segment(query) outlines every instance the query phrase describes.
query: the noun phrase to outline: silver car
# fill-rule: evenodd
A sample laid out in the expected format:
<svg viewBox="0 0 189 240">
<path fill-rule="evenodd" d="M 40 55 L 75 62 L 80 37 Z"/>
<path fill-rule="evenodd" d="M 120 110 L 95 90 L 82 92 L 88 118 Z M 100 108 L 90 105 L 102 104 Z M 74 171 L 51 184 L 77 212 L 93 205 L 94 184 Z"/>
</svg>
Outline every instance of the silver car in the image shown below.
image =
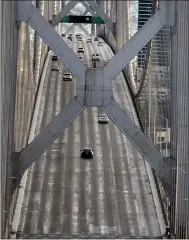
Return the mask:
<svg viewBox="0 0 189 240">
<path fill-rule="evenodd" d="M 100 114 L 98 117 L 98 122 L 101 123 L 109 123 L 109 116 L 108 118 L 107 114 Z"/>
<path fill-rule="evenodd" d="M 72 74 L 70 73 L 64 73 L 63 78 L 64 81 L 72 81 Z"/>
<path fill-rule="evenodd" d="M 53 65 L 51 68 L 52 71 L 59 71 L 59 66 L 57 65 Z"/>
</svg>

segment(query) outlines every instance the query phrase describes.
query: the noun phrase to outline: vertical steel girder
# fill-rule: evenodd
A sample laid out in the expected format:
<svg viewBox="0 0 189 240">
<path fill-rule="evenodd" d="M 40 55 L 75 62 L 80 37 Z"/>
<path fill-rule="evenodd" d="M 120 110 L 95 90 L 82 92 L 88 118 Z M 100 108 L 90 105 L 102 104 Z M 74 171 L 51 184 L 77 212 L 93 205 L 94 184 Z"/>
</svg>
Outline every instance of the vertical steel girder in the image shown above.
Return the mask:
<svg viewBox="0 0 189 240">
<path fill-rule="evenodd" d="M 71 11 L 70 10 L 74 8 L 74 7 L 77 3 L 77 1 L 71 1 L 66 5 L 65 6 L 65 7 L 57 14 L 55 18 L 52 19 L 52 26 L 54 27 L 59 24 L 60 20 L 68 13 Z"/>
<path fill-rule="evenodd" d="M 165 11 L 158 10 L 154 16 L 150 18 L 132 39 L 123 47 L 121 51 L 117 54 L 101 69 L 90 69 L 86 70 L 84 66 L 59 35 L 55 31 L 51 25 L 47 22 L 36 8 L 30 3 L 23 1 L 19 1 L 27 14 L 26 14 L 21 11 L 18 17 L 19 20 L 26 21 L 33 27 L 45 42 L 46 44 L 50 46 L 60 59 L 75 75 L 77 80 L 76 91 L 76 97 L 63 109 L 59 115 L 55 117 L 49 125 L 43 129 L 41 133 L 21 152 L 21 175 L 47 148 L 69 124 L 72 121 L 83 111 L 86 106 L 101 107 L 106 111 L 109 116 L 122 132 L 122 133 L 128 137 L 131 142 L 138 150 L 144 158 L 148 161 L 152 168 L 156 171 L 163 183 L 169 184 L 169 177 L 170 179 L 169 169 L 163 157 L 149 141 L 137 126 L 132 121 L 128 116 L 113 99 L 112 86 L 112 80 L 145 45 L 150 40 L 151 40 L 166 22 L 167 21 L 161 22 L 162 15 Z"/>
</svg>

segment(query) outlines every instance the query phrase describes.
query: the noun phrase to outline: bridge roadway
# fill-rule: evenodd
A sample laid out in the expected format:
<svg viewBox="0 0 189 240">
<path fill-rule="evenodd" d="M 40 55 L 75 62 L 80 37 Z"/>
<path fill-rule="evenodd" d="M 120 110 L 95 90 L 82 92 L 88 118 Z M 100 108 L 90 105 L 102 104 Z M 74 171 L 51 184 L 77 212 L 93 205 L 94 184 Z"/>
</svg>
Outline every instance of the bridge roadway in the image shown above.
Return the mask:
<svg viewBox="0 0 189 240">
<path fill-rule="evenodd" d="M 61 136 L 48 149 L 29 170 L 24 200 L 22 208 L 18 231 L 17 238 L 71 238 L 69 237 L 82 238 L 121 238 L 158 238 L 161 234 L 148 176 L 145 164 L 142 158 L 112 122 L 106 125 L 102 125 L 98 124 L 98 116 L 101 112 L 101 109 L 93 108 L 88 108 L 84 113 L 75 120 Z M 62 82 L 62 76 L 66 69 L 63 64 L 59 61 L 60 72 L 51 71 L 51 60 L 46 75 L 46 80 L 43 92 L 38 119 L 36 134 L 59 112 L 61 108 L 71 100 L 75 93 L 76 78 L 71 82 Z M 99 46 L 95 43 L 79 43 L 74 40 L 71 44 L 76 54 L 78 46 L 83 46 L 85 50 L 84 56 L 87 67 L 92 67 L 91 54 L 98 51 L 102 60 L 98 66 L 101 66 L 114 55 L 108 45 Z M 115 98 L 130 115 L 133 119 L 134 114 L 131 100 L 129 97 L 127 88 L 124 82 L 124 76 L 119 74 L 113 84 Z M 87 146 L 94 149 L 94 160 L 84 160 L 80 159 L 80 149 Z"/>
</svg>

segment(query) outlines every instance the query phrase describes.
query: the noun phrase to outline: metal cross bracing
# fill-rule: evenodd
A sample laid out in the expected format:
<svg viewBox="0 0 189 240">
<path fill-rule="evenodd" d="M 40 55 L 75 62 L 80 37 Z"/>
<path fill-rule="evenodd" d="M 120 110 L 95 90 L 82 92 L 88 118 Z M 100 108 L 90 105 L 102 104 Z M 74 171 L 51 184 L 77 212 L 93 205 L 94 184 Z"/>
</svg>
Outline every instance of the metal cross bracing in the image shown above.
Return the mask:
<svg viewBox="0 0 189 240">
<path fill-rule="evenodd" d="M 76 95 L 72 100 L 51 122 L 20 154 L 20 162 L 19 173 L 21 177 L 25 171 L 67 127 L 86 107 L 102 107 L 112 120 L 118 127 L 124 135 L 126 135 L 131 142 L 133 144 L 149 163 L 159 176 L 165 186 L 170 190 L 170 176 L 171 168 L 167 163 L 165 158 L 161 155 L 128 116 L 115 101 L 113 98 L 112 89 L 112 81 L 117 75 L 129 62 L 149 41 L 165 24 L 172 24 L 172 17 L 166 18 L 168 12 L 171 17 L 171 3 L 165 2 L 161 3 L 160 8 L 136 34 L 131 40 L 127 42 L 119 52 L 101 69 L 87 69 L 80 61 L 64 41 L 47 21 L 43 17 L 39 11 L 34 7 L 30 1 L 18 1 L 18 21 L 27 21 L 35 30 L 43 40 L 54 52 L 59 58 L 65 64 L 67 68 L 71 70 L 76 77 L 77 81 L 76 88 Z M 99 16 L 101 16 L 106 23 L 106 18 L 95 2 L 87 1 L 95 10 Z M 62 17 L 62 11 L 56 16 Z"/>
</svg>

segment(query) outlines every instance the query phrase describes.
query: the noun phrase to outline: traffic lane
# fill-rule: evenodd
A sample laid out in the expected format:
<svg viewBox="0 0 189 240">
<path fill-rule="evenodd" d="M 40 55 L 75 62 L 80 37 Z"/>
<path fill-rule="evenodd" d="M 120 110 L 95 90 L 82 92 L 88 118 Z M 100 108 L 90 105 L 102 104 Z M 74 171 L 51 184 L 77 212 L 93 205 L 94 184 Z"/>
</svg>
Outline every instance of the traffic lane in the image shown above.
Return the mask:
<svg viewBox="0 0 189 240">
<path fill-rule="evenodd" d="M 96 122 L 98 122 L 98 116 L 101 112 L 101 110 L 99 109 L 94 119 L 94 117 L 92 118 L 96 121 L 92 123 L 94 127 L 97 123 L 97 131 L 95 131 L 95 137 L 97 137 L 99 132 L 101 133 L 99 139 L 103 139 L 103 143 L 99 145 L 102 145 L 101 153 L 100 155 L 97 151 L 96 154 L 98 162 L 101 158 L 100 156 L 102 155 L 103 162 L 101 162 L 101 173 L 99 173 L 100 177 L 104 183 L 105 186 L 109 184 L 111 185 L 110 181 L 111 175 L 109 170 L 112 169 L 106 164 L 109 164 L 109 158 L 113 158 L 111 154 L 109 154 L 110 148 L 108 143 L 107 145 L 107 138 L 104 139 L 105 134 L 104 134 L 103 130 L 109 128 L 109 123 L 105 128 L 104 125 L 100 125 Z M 115 235 L 123 233 L 119 230 L 118 232 L 115 232 L 115 228 L 120 230 L 120 224 L 117 226 L 114 225 L 115 219 L 115 214 L 113 214 L 114 210 L 112 206 L 116 201 L 115 199 L 112 203 L 112 199 L 111 192 L 104 189 L 104 192 L 99 193 L 99 195 L 102 195 L 97 197 L 102 198 L 102 196 L 104 196 L 104 207 L 105 205 L 104 211 L 103 209 L 104 215 L 101 214 L 100 217 L 106 219 L 104 222 L 104 228 L 107 231 L 103 233 L 109 236 L 111 234 Z M 119 142 L 114 142 L 115 151 L 115 155 L 119 157 L 121 153 L 117 151 Z M 96 52 L 97 52 L 96 45 L 95 46 L 94 44 L 93 49 L 90 49 L 91 53 L 95 51 Z M 117 133 L 112 136 L 116 136 L 116 140 L 118 138 Z M 96 227 L 100 228 L 98 223 Z M 107 211 L 106 205 L 107 206 L 109 206 Z M 103 167 L 104 163 L 106 165 Z M 116 214 L 118 217 L 119 217 L 117 213 Z M 95 112 L 95 108 L 93 108 L 94 110 Z M 105 188 L 108 189 L 108 187 Z M 125 228 L 125 226 L 122 227 Z M 97 233 L 100 234 L 100 232 Z M 96 202 L 96 197 L 95 200 Z"/>
<path fill-rule="evenodd" d="M 136 188 L 140 189 L 140 194 L 136 195 L 138 207 L 137 205 L 138 210 L 137 213 L 138 223 L 140 227 L 143 225 L 143 232 L 148 236 L 159 236 L 161 235 L 156 211 L 154 203 L 150 185 L 145 164 L 144 160 L 142 157 L 126 138 L 121 133 L 122 140 L 125 144 L 128 150 L 129 156 L 134 156 L 128 158 L 128 162 L 131 167 L 132 165 L 132 172 L 133 178 L 132 183 Z M 134 120 L 131 104 L 133 103 L 129 95 L 128 97 L 128 89 L 124 83 L 125 79 L 124 78 L 123 73 L 120 73 L 114 82 L 115 97 L 122 107 L 133 120 Z M 106 45 L 105 53 L 109 56 L 109 50 Z"/>
<path fill-rule="evenodd" d="M 41 195 L 41 190 L 37 189 L 37 187 L 41 186 L 41 179 L 45 179 L 42 175 L 44 174 L 44 169 L 47 170 L 47 174 L 46 175 L 48 174 L 48 167 L 45 168 L 43 159 L 44 157 L 44 153 L 39 160 L 29 169 L 29 172 L 27 185 L 30 189 L 26 189 L 26 193 L 29 192 L 29 196 L 25 195 L 26 201 L 29 197 L 29 211 L 27 207 L 27 205 L 23 210 L 23 211 L 27 211 L 26 216 L 23 212 L 22 214 L 28 219 L 33 219 L 35 223 L 33 224 L 29 222 L 28 224 L 28 221 L 25 227 L 24 225 L 25 232 L 35 232 L 36 226 L 36 221 L 38 213 L 39 212 L 34 209 L 38 208 L 38 206 L 41 200 L 40 193 Z M 55 115 L 55 106 L 59 106 L 59 102 L 58 104 L 56 97 L 57 95 L 55 87 L 57 86 L 61 87 L 62 85 L 62 80 L 59 73 L 50 71 L 50 76 L 44 87 L 43 94 L 43 98 L 45 103 L 44 110 L 43 108 L 43 104 L 41 104 L 41 112 L 44 112 L 43 118 L 41 124 L 38 124 L 38 128 L 36 132 L 40 131 L 39 130 L 39 125 L 41 125 L 41 128 L 48 124 L 52 117 L 52 115 Z M 59 83 L 61 84 L 55 84 L 58 82 L 56 81 L 59 76 Z M 31 178 L 29 175 L 32 175 L 33 171 L 35 175 Z M 64 100 L 65 102 L 68 98 L 69 97 L 65 97 Z M 40 122 L 40 117 L 42 116 L 38 116 L 39 120 L 37 121 Z M 22 223 L 22 229 L 24 224 L 25 223 Z M 34 183 L 31 184 L 32 179 Z M 48 196 L 45 201 L 47 200 L 48 202 Z M 48 190 L 44 192 L 48 193 Z M 61 94 L 64 96 L 66 95 L 65 94 Z M 49 68 L 51 69 L 51 64 Z M 52 110 L 54 112 L 51 112 L 51 108 Z M 53 104 L 53 100 L 54 102 L 54 107 Z M 67 92 L 69 91 L 65 91 L 63 92 Z M 44 185 L 43 188 L 44 190 Z M 27 215 L 30 214 L 29 216 Z"/>
<path fill-rule="evenodd" d="M 66 145 L 67 142 L 71 143 L 74 142 L 73 126 L 71 124 L 68 129 L 58 138 L 56 140 L 47 151 L 47 160 L 51 162 L 51 167 L 46 169 L 48 173 L 52 171 L 52 175 L 49 175 L 46 181 L 50 187 L 51 191 L 51 196 L 48 203 L 46 199 L 46 206 L 50 205 L 49 210 L 45 213 L 42 221 L 38 231 L 44 234 L 47 234 L 55 232 L 60 231 L 60 226 L 67 230 L 68 234 L 70 234 L 71 228 L 71 219 L 68 218 L 69 222 L 65 221 L 62 215 L 62 209 L 64 210 L 65 216 L 69 216 L 71 211 L 70 202 L 73 200 L 69 198 L 67 193 L 71 190 L 67 187 L 71 185 L 71 180 L 70 171 L 66 171 L 64 168 L 64 164 L 66 161 L 66 168 L 72 168 L 73 164 L 73 158 L 66 152 L 73 152 L 72 144 Z M 71 82 L 62 81 L 62 75 L 59 80 L 62 92 L 58 101 L 60 105 L 59 111 L 72 99 L 75 93 L 75 79 Z M 68 71 L 64 66 L 63 68 L 63 73 Z M 46 188 L 45 192 L 49 190 Z M 66 143 L 64 139 L 65 139 L 66 137 Z M 63 181 L 63 186 L 61 185 Z M 47 223 L 47 218 L 49 220 Z M 65 188 L 65 191 L 62 190 Z M 64 145 L 61 143 L 65 143 Z"/>
<path fill-rule="evenodd" d="M 103 215 L 99 208 L 98 212 L 100 212 L 101 219 L 104 219 L 104 225 L 99 223 L 96 227 L 96 234 L 106 234 L 106 236 L 115 235 L 113 236 L 119 235 L 123 235 L 126 228 L 124 224 L 121 224 L 123 219 L 120 220 L 120 214 L 124 211 L 124 217 L 127 216 L 123 208 L 124 198 L 120 195 L 118 199 L 116 199 L 115 189 L 118 189 L 118 186 L 115 186 L 113 192 L 114 199 L 112 202 L 112 196 L 111 191 L 106 191 L 108 187 L 102 192 L 98 194 L 94 195 L 94 200 L 96 203 L 97 195 L 100 200 L 104 195 L 104 210 L 101 210 L 105 213 Z M 118 160 L 121 158 L 121 154 L 119 146 L 120 142 L 118 141 L 120 133 L 115 131 L 108 136 L 114 136 L 113 140 L 113 152 L 109 150 L 111 149 L 107 143 L 107 138 L 103 138 L 109 134 L 104 134 L 104 130 L 109 128 L 109 123 L 106 127 L 98 124 L 98 115 L 102 112 L 99 108 L 96 115 L 90 120 L 95 119 L 95 123 L 93 120 L 93 126 L 97 125 L 97 131 L 95 131 L 95 137 L 97 137 L 100 131 L 100 139 L 103 139 L 102 144 L 101 154 L 99 154 L 99 149 L 96 153 L 97 159 L 98 162 L 102 158 L 104 163 L 101 163 L 101 171 L 99 174 L 101 179 L 105 186 L 111 185 L 110 180 L 111 176 L 112 176 L 109 165 L 109 159 L 112 158 L 114 163 L 116 155 Z M 121 178 L 115 178 L 113 175 L 113 182 L 116 182 L 117 185 L 122 185 Z M 114 171 L 119 177 L 121 168 L 116 169 L 117 163 L 114 167 Z M 112 207 L 116 202 L 121 202 L 121 208 L 117 207 L 116 209 Z M 91 48 L 90 46 L 90 52 L 97 52 L 96 44 Z M 100 224 L 105 229 L 103 233 L 101 231 Z M 112 124 L 111 129 L 116 127 Z M 109 206 L 107 211 L 106 206 Z M 115 221 L 118 224 L 114 225 Z M 109 142 L 112 141 L 110 137 Z M 128 231 L 127 232 L 129 237 Z M 96 177 L 99 178 L 99 176 Z M 118 204 L 115 205 L 118 206 Z M 102 55 L 101 58 L 102 60 Z M 94 141 L 95 142 L 98 140 Z M 95 112 L 95 108 L 94 109 Z"/>
<path fill-rule="evenodd" d="M 111 168 L 113 168 L 113 182 L 111 190 L 114 192 L 114 197 L 115 207 L 114 211 L 116 212 L 117 219 L 115 228 L 116 229 L 115 235 L 125 236 L 129 236 L 135 233 L 138 235 L 139 231 L 137 227 L 136 221 L 133 221 L 132 217 L 128 216 L 128 206 L 126 206 L 128 195 L 124 194 L 128 189 L 132 189 L 131 186 L 131 180 L 128 174 L 126 162 L 127 162 L 125 151 L 125 147 L 121 138 L 121 133 L 114 124 L 110 121 L 107 128 L 107 132 L 103 133 L 111 144 L 112 148 L 109 154 L 107 160 L 104 156 L 104 160 L 108 163 L 109 159 L 113 159 L 112 160 Z M 129 209 L 132 209 L 131 215 L 132 214 L 134 218 L 136 215 L 135 213 L 136 211 L 133 206 L 129 206 Z M 102 48 L 101 49 L 100 54 L 104 60 L 107 58 L 104 53 Z M 103 132 L 103 127 L 100 131 Z M 95 46 L 97 52 L 97 46 Z"/>
<path fill-rule="evenodd" d="M 74 233 L 95 235 L 104 234 L 110 236 L 110 233 L 114 235 L 123 234 L 124 224 L 120 225 L 120 218 L 126 222 L 125 219 L 121 218 L 119 214 L 123 211 L 123 207 L 119 209 L 119 205 L 117 203 L 117 208 L 113 210 L 116 214 L 116 220 L 119 224 L 113 227 L 112 228 L 113 223 L 106 223 L 112 218 L 107 216 L 106 206 L 110 205 L 105 201 L 106 197 L 103 197 L 105 192 L 108 188 L 104 189 L 105 185 L 105 180 L 102 176 L 108 176 L 108 173 L 102 175 L 102 172 L 108 167 L 102 167 L 102 158 L 104 162 L 104 156 L 102 156 L 102 152 L 100 140 L 98 132 L 103 130 L 98 129 L 97 116 L 87 110 L 84 116 L 85 121 L 81 119 L 81 123 L 85 123 L 81 129 L 80 137 L 85 133 L 89 140 L 80 140 L 84 146 L 89 144 L 94 145 L 98 143 L 95 149 L 95 153 L 97 154 L 97 161 L 80 161 L 80 169 L 84 169 L 88 168 L 88 171 L 83 171 L 79 174 L 81 179 L 80 196 L 80 203 L 83 203 L 81 196 L 85 196 L 85 205 L 79 205 L 80 213 L 78 218 L 77 209 L 78 204 L 75 203 L 75 212 L 73 212 L 73 208 L 71 207 L 73 204 L 71 200 L 76 191 L 71 190 L 69 186 L 72 185 L 73 177 L 78 174 L 73 172 L 73 168 L 72 164 L 67 166 L 63 174 L 64 178 L 62 178 L 66 181 L 65 188 L 68 189 L 66 193 L 62 190 L 58 191 L 61 193 L 60 200 L 63 196 L 67 196 L 64 201 L 56 202 L 56 206 L 61 206 L 61 203 L 64 202 L 63 212 L 59 213 L 59 225 L 54 216 L 51 222 L 49 216 L 45 217 L 49 220 L 42 224 L 46 228 L 41 231 L 43 234 L 47 233 L 49 238 L 50 232 L 65 233 L 64 236 L 69 236 Z M 72 151 L 72 149 L 65 150 L 68 160 L 64 164 L 69 163 Z M 113 189 L 118 189 L 121 184 L 120 178 L 116 180 L 112 178 L 116 185 Z M 123 206 L 124 198 L 122 196 L 118 198 L 117 202 L 122 202 L 121 206 Z M 96 136 L 92 143 L 90 140 L 91 134 Z M 116 171 L 118 176 L 120 173 L 121 165 Z M 94 135 L 91 130 L 95 127 L 96 130 Z M 113 197 L 116 198 L 118 194 L 115 194 L 115 190 L 114 191 Z M 95 164 L 94 167 L 90 167 L 90 163 Z M 79 151 L 74 154 L 74 159 L 77 153 L 79 157 Z M 115 162 L 111 153 L 109 156 Z M 109 135 L 115 136 L 115 132 Z M 52 203 L 52 195 L 51 193 L 50 198 Z M 83 187 L 85 185 L 84 191 L 82 193 Z M 110 212 L 111 207 L 109 207 L 108 212 Z M 117 162 L 114 167 L 118 166 Z M 97 121 L 91 123 L 95 119 Z M 117 152 L 115 156 L 119 156 Z M 88 162 L 88 166 L 84 164 Z M 69 175 L 65 173 L 69 171 Z M 70 200 L 66 202 L 66 198 Z M 94 211 L 94 209 L 98 209 L 98 211 Z M 92 123 L 93 128 L 91 126 Z M 72 130 L 71 134 L 73 134 Z M 66 213 L 66 209 L 68 209 Z"/>
<path fill-rule="evenodd" d="M 43 162 L 43 154 L 41 157 L 41 161 L 39 160 L 29 168 L 29 172 L 26 185 L 25 196 L 24 204 L 22 210 L 26 212 L 26 216 L 24 216 L 24 217 L 35 220 L 36 223 L 36 217 L 37 215 L 33 213 L 33 208 L 38 207 L 39 203 L 41 187 L 40 182 L 37 186 L 36 182 L 37 183 L 36 179 L 39 179 L 41 174 L 41 169 L 43 165 L 42 160 Z M 42 95 L 42 99 L 40 107 L 40 114 L 38 115 L 38 119 L 37 130 L 35 133 L 36 135 L 38 130 L 39 131 L 41 124 L 43 125 L 48 123 L 48 114 L 52 114 L 51 113 L 45 114 L 43 117 L 43 122 L 41 119 L 43 111 L 44 108 L 48 108 L 51 103 L 51 98 L 46 98 L 46 96 L 48 96 L 53 95 L 53 91 L 52 86 L 50 79 L 52 78 L 53 74 L 51 71 L 51 63 L 49 67 L 50 72 L 49 77 L 45 83 Z M 30 231 L 30 229 L 36 227 L 30 226 L 33 225 L 29 223 L 24 226 L 25 222 L 22 223 L 23 227 L 28 231 Z M 36 191 L 40 193 L 35 195 L 37 196 L 32 196 L 34 195 L 30 193 Z M 20 216 L 25 215 L 23 211 Z M 34 181 L 34 184 L 31 184 L 32 180 Z"/>
<path fill-rule="evenodd" d="M 125 93 L 122 87 L 117 90 L 115 86 L 114 90 L 123 101 L 122 107 L 128 106 L 128 100 L 126 101 Z M 131 153 L 132 147 L 128 141 L 127 143 L 128 146 L 127 149 L 129 153 L 128 155 L 130 156 L 134 156 L 134 159 L 137 159 L 137 163 L 140 158 L 140 157 L 138 154 L 136 157 L 136 151 L 133 153 L 132 151 Z M 143 205 L 145 209 L 145 213 L 146 213 L 154 218 L 155 214 L 155 210 L 153 213 L 151 214 L 148 213 L 148 210 L 151 208 L 145 208 L 145 202 L 143 201 L 142 205 L 139 207 L 143 209 Z M 136 185 L 138 184 L 138 188 L 142 190 L 140 191 L 144 192 L 144 195 L 146 194 L 145 190 L 148 191 L 148 190 L 150 186 L 149 186 L 144 189 L 144 185 L 142 184 L 139 186 L 138 182 Z M 150 227 L 146 229 L 143 231 L 143 235 L 144 234 L 152 236 L 154 234 L 150 232 L 151 228 Z M 143 179 L 145 178 L 145 172 L 141 177 L 141 173 L 139 170 L 137 173 L 137 177 L 140 178 L 140 177 Z M 135 207 L 131 205 L 134 216 L 135 218 L 136 216 L 136 205 Z M 148 223 L 146 224 L 149 225 L 149 218 L 144 216 L 143 217 L 142 216 L 141 219 L 144 220 Z M 157 227 L 158 222 L 156 221 L 155 220 L 152 227 L 152 229 L 155 225 L 156 229 L 158 229 L 158 225 Z M 135 222 L 134 224 L 135 226 L 140 225 L 140 228 L 138 228 L 138 231 L 141 227 L 141 223 L 139 223 Z M 158 230 L 153 233 L 157 236 L 159 236 Z M 123 146 L 123 140 L 124 140 L 123 138 L 120 142 L 119 147 L 122 143 Z M 140 205 L 140 198 L 138 201 L 138 205 Z M 119 81 L 119 87 L 121 87 L 122 86 Z M 136 169 L 140 168 L 140 166 L 136 166 Z M 151 201 L 152 205 L 153 205 L 153 199 L 151 199 Z M 119 132 L 119 136 L 120 135 L 124 136 Z M 134 176 L 132 176 L 133 178 L 134 181 Z M 97 49 L 94 50 L 97 51 Z M 119 101 L 121 100 L 119 99 L 118 99 Z M 120 172 L 119 169 L 118 172 Z M 151 192 L 148 193 L 151 194 Z M 142 193 L 140 195 L 143 195 Z M 155 206 L 152 206 L 152 209 L 153 207 Z M 140 218 L 140 217 L 137 218 L 140 219 Z M 146 218 L 144 219 L 142 219 L 142 218 Z M 117 80 L 116 83 L 118 82 Z M 145 169 L 144 170 L 146 173 Z M 101 54 L 103 54 L 102 52 Z M 155 209 L 154 207 L 154 211 Z M 95 47 L 96 49 L 96 46 Z M 128 112 L 128 109 L 127 110 Z M 115 137 L 115 134 L 114 135 Z"/>
<path fill-rule="evenodd" d="M 76 230 L 77 224 L 74 223 L 77 213 L 74 213 L 73 211 L 75 207 L 76 201 L 72 193 L 74 188 L 77 186 L 74 184 L 78 182 L 78 174 L 74 174 L 73 170 L 78 163 L 78 160 L 75 156 L 78 150 L 75 139 L 79 136 L 75 132 L 76 122 L 70 125 L 63 135 L 67 135 L 66 139 L 68 144 L 65 144 L 65 148 L 63 152 L 58 148 L 58 144 L 61 148 L 61 137 L 58 139 L 56 141 L 47 152 L 47 154 L 49 150 L 49 155 L 48 160 L 50 157 L 52 164 L 54 161 L 54 168 L 53 175 L 51 179 L 47 178 L 47 183 L 50 179 L 51 189 L 51 191 L 49 204 L 51 205 L 49 211 L 45 213 L 41 222 L 38 232 L 45 234 L 53 233 L 54 232 L 59 233 L 64 232 L 65 236 L 73 234 Z M 61 94 L 65 96 L 65 100 L 64 104 L 67 104 L 75 94 L 75 83 L 67 82 L 63 82 L 62 86 L 67 86 Z M 62 171 L 59 171 L 61 166 Z M 62 187 L 62 180 L 64 183 Z M 78 167 L 75 168 L 78 169 Z"/>
</svg>

